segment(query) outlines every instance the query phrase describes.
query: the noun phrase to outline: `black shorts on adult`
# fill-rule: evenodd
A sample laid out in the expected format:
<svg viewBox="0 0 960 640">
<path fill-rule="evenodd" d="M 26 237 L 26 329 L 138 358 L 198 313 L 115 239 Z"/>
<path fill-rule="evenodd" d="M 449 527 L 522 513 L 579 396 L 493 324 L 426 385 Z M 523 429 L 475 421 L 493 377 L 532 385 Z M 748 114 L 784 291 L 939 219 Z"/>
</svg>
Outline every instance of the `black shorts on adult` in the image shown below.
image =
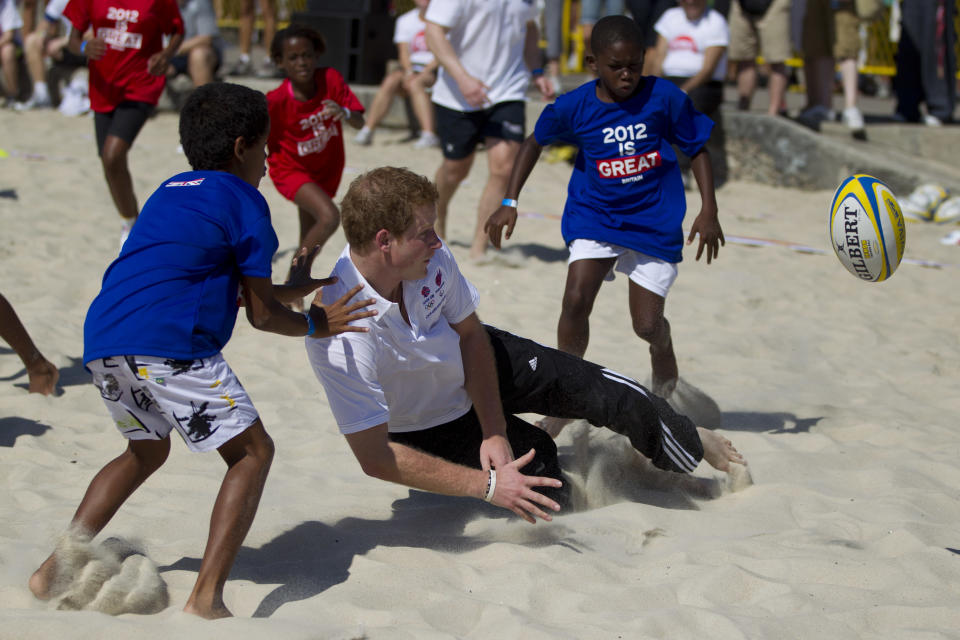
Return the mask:
<svg viewBox="0 0 960 640">
<path fill-rule="evenodd" d="M 112 112 L 96 112 L 94 118 L 98 154 L 102 154 L 103 147 L 108 135 L 116 136 L 131 145 L 142 128 L 149 116 L 153 113 L 155 106 L 148 103 L 136 101 L 127 101 L 120 103 Z"/>
<path fill-rule="evenodd" d="M 464 112 L 446 108 L 440 105 L 435 105 L 437 130 L 444 158 L 454 160 L 466 158 L 473 153 L 477 145 L 486 138 L 498 138 L 511 141 L 522 142 L 525 137 L 525 106 L 523 101 L 510 101 L 499 103 L 479 111 Z"/>
</svg>

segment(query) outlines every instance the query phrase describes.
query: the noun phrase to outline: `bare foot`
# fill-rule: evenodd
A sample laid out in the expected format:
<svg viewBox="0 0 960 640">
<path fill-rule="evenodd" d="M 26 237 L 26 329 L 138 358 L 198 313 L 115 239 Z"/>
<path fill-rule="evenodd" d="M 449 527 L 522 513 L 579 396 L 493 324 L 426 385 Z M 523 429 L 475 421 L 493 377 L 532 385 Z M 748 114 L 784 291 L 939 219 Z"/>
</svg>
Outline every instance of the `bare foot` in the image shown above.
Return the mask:
<svg viewBox="0 0 960 640">
<path fill-rule="evenodd" d="M 568 419 L 552 417 L 546 417 L 536 423 L 536 426 L 548 433 L 554 440 L 560 433 L 566 425 L 573 421 L 572 419 Z"/>
<path fill-rule="evenodd" d="M 233 617 L 233 614 L 223 605 L 206 608 L 202 608 L 188 602 L 183 611 L 190 614 L 195 615 L 208 620 Z"/>
<path fill-rule="evenodd" d="M 710 430 L 700 427 L 696 427 L 704 449 L 704 459 L 712 466 L 720 471 L 729 472 L 731 468 L 729 463 L 735 463 L 743 465 L 747 464 L 745 460 L 728 439 Z"/>
<path fill-rule="evenodd" d="M 56 576 L 56 569 L 55 556 L 51 555 L 31 576 L 28 583 L 29 588 L 36 598 L 43 600 L 48 600 L 57 594 L 52 593 L 51 587 Z"/>
<path fill-rule="evenodd" d="M 39 393 L 43 395 L 52 395 L 55 391 L 57 382 L 59 378 L 59 372 L 57 367 L 41 356 L 41 357 L 29 366 L 27 370 L 29 381 L 29 393 Z"/>
</svg>

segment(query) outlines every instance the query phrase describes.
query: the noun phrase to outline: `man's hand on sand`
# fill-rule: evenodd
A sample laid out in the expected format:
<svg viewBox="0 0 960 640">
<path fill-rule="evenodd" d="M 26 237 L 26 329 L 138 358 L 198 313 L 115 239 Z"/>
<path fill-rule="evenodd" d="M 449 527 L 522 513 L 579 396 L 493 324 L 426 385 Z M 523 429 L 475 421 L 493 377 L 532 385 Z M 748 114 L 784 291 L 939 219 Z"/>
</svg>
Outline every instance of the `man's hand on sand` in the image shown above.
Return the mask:
<svg viewBox="0 0 960 640">
<path fill-rule="evenodd" d="M 701 427 L 696 427 L 704 449 L 703 459 L 716 469 L 726 472 L 731 472 L 730 463 L 746 465 L 746 461 L 733 445 L 730 440 L 708 429 Z"/>
<path fill-rule="evenodd" d="M 535 450 L 531 449 L 524 455 L 496 471 L 497 475 L 495 491 L 491 502 L 497 506 L 508 509 L 534 525 L 537 517 L 547 521 L 553 520 L 551 516 L 543 510 L 541 506 L 548 508 L 556 512 L 560 510 L 560 505 L 546 496 L 532 489 L 541 486 L 558 488 L 562 486 L 562 482 L 554 478 L 525 475 L 519 471 L 533 460 Z"/>
</svg>

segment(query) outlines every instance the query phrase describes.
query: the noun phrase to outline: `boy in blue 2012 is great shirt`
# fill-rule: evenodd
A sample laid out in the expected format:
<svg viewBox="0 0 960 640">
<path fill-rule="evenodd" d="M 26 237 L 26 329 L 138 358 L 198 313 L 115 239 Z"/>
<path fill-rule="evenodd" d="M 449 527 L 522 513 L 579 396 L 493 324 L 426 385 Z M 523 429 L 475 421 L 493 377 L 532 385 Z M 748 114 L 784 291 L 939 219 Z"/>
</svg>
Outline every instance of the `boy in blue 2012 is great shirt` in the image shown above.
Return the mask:
<svg viewBox="0 0 960 640">
<path fill-rule="evenodd" d="M 682 223 L 686 208 L 683 184 L 673 144 L 692 158 L 692 169 L 702 198 L 702 207 L 689 232 L 688 245 L 699 234 L 698 260 L 705 250 L 708 264 L 715 258 L 724 239 L 718 219 L 711 164 L 705 147 L 714 123 L 696 110 L 687 95 L 667 80 L 641 75 L 644 55 L 643 36 L 634 21 L 622 16 L 608 16 L 597 22 L 593 33 L 590 65 L 598 78 L 562 96 L 544 109 L 533 132 L 520 147 L 502 204 L 484 225 L 493 244 L 499 248 L 503 226 L 509 239 L 517 221 L 517 197 L 545 145 L 561 141 L 578 145 L 579 151 L 569 185 L 561 227 L 570 252 L 566 285 L 558 328 L 558 349 L 583 357 L 589 340 L 589 315 L 603 280 L 612 279 L 614 269 L 629 276 L 629 306 L 635 333 L 650 344 L 653 392 L 668 398 L 677 384 L 679 373 L 664 309 L 666 294 L 675 279 L 683 248 Z M 554 435 L 562 425 L 544 423 Z"/>
<path fill-rule="evenodd" d="M 195 90 L 185 104 L 180 117 L 180 140 L 193 170 L 165 180 L 147 202 L 118 258 L 106 269 L 101 290 L 88 311 L 84 325 L 84 360 L 118 429 L 128 440 L 126 451 L 106 465 L 91 482 L 71 524 L 77 535 L 93 537 L 104 527 L 127 498 L 165 462 L 170 450 L 170 431 L 177 430 L 191 451 L 217 450 L 228 466 L 211 517 L 209 535 L 195 585 L 184 610 L 205 618 L 229 617 L 222 590 L 237 552 L 253 520 L 273 456 L 273 445 L 248 395 L 220 353 L 232 334 L 238 312 L 241 286 L 248 319 L 258 329 L 283 335 L 327 337 L 346 331 L 367 331 L 348 323 L 374 314 L 361 309 L 374 301 L 349 303 L 361 287 L 355 287 L 329 306 L 321 305 L 319 292 L 307 314 L 290 311 L 282 303 L 298 299 L 337 279 L 311 279 L 307 250 L 297 253 L 288 285 L 272 285 L 271 262 L 278 245 L 266 201 L 257 189 L 265 170 L 265 147 L 270 122 L 264 94 L 238 85 L 210 83 Z M 49 599 L 69 584 L 68 563 L 59 566 L 56 551 L 32 575 L 29 585 L 36 597 Z"/>
</svg>

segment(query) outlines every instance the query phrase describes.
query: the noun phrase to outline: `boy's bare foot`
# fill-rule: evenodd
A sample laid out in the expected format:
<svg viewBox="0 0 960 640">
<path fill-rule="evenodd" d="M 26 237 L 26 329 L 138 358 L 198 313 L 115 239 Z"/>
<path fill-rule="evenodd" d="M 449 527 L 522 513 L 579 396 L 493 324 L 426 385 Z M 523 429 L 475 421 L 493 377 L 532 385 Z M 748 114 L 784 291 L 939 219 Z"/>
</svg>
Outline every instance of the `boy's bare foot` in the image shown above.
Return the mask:
<svg viewBox="0 0 960 640">
<path fill-rule="evenodd" d="M 43 395 L 52 395 L 55 391 L 57 382 L 59 378 L 59 372 L 57 367 L 41 356 L 27 368 L 29 383 L 29 393 L 39 393 Z"/>
<path fill-rule="evenodd" d="M 51 588 L 56 576 L 56 569 L 55 556 L 51 555 L 31 576 L 28 583 L 29 588 L 36 598 L 43 600 L 48 600 L 56 595 L 53 593 Z"/>
<path fill-rule="evenodd" d="M 726 472 L 731 470 L 730 463 L 735 463 L 743 465 L 747 464 L 743 457 L 728 439 L 710 430 L 700 427 L 696 427 L 704 449 L 703 459 L 716 469 Z"/>
<path fill-rule="evenodd" d="M 183 611 L 190 614 L 198 616 L 205 619 L 218 619 L 232 617 L 234 616 L 222 603 L 218 606 L 205 607 L 200 607 L 192 603 L 188 602 Z"/>
<path fill-rule="evenodd" d="M 552 417 L 546 417 L 536 423 L 536 426 L 548 433 L 554 440 L 560 433 L 566 425 L 573 421 L 572 419 L 568 419 Z"/>
</svg>

